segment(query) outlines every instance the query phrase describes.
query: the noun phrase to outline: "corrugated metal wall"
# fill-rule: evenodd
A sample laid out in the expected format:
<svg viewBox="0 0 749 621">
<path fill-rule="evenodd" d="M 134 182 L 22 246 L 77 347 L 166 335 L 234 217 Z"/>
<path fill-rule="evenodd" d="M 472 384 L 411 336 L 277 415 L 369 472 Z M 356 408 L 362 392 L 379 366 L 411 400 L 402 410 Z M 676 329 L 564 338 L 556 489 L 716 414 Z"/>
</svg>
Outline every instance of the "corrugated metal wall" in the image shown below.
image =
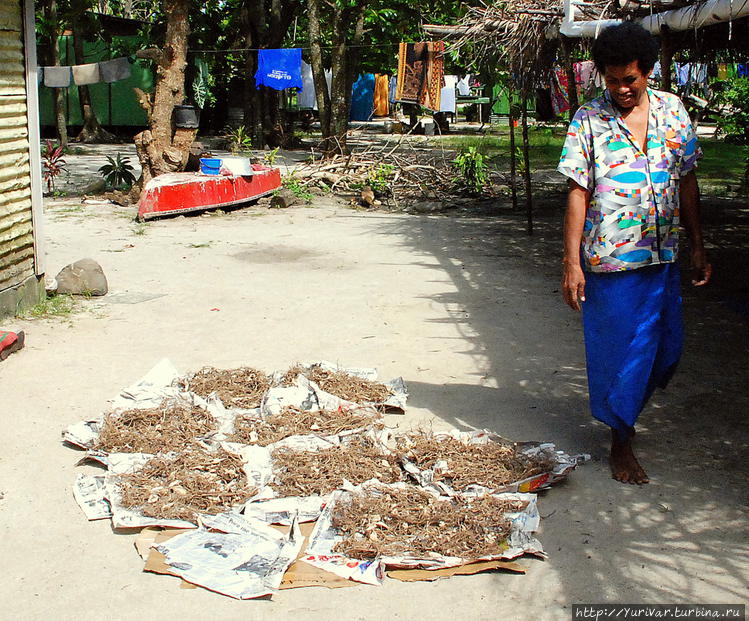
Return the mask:
<svg viewBox="0 0 749 621">
<path fill-rule="evenodd" d="M 34 274 L 34 257 L 29 155 L 24 65 L 22 8 L 20 1 L 0 0 L 0 291 L 19 284 Z"/>
</svg>

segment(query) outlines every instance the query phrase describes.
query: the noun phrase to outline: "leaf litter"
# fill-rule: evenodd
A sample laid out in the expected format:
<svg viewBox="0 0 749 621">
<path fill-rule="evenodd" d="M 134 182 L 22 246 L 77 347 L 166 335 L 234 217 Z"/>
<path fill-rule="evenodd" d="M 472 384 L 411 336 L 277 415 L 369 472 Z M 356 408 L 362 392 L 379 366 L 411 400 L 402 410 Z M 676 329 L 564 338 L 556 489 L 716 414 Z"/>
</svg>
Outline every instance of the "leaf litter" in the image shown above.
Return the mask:
<svg viewBox="0 0 749 621">
<path fill-rule="evenodd" d="M 165 519 L 177 519 L 195 522 L 198 513 L 215 514 L 230 510 L 233 506 L 246 503 L 258 490 L 250 485 L 242 468 L 242 459 L 220 448 L 215 454 L 199 450 L 188 451 L 173 457 L 159 456 L 151 459 L 135 473 L 120 475 L 121 503 L 128 508 L 136 508 L 149 517 Z"/>
<path fill-rule="evenodd" d="M 489 489 L 495 489 L 550 470 L 555 463 L 547 456 L 530 456 L 520 452 L 514 444 L 491 441 L 484 443 L 469 443 L 449 436 L 437 437 L 427 432 L 420 432 L 399 437 L 396 442 L 398 449 L 406 459 L 422 470 L 434 470 L 434 481 L 445 480 L 455 491 L 463 491 L 470 485 L 479 485 Z"/>
<path fill-rule="evenodd" d="M 204 409 L 196 405 L 166 400 L 155 408 L 133 409 L 106 414 L 101 429 L 93 448 L 111 453 L 118 452 L 127 452 L 155 453 L 185 450 L 186 446 L 216 431 L 218 426 L 214 417 Z"/>
<path fill-rule="evenodd" d="M 321 389 L 342 399 L 356 403 L 384 403 L 393 393 L 385 384 L 359 377 L 342 370 L 334 371 L 323 368 L 319 363 L 306 367 L 297 363 L 284 373 L 281 379 L 282 386 L 288 386 L 293 384 L 298 375 L 303 375 L 308 379 L 316 383 Z"/>
<path fill-rule="evenodd" d="M 238 416 L 235 420 L 234 433 L 227 437 L 227 441 L 266 446 L 293 435 L 311 435 L 330 436 L 367 427 L 373 424 L 380 418 L 377 412 L 369 408 L 309 411 L 293 406 L 287 406 L 277 413 L 264 418 Z"/>
<path fill-rule="evenodd" d="M 523 510 L 525 501 L 503 499 L 488 495 L 472 498 L 455 497 L 450 499 L 441 499 L 426 491 L 415 487 L 396 488 L 372 485 L 362 491 L 339 498 L 333 510 L 332 524 L 344 538 L 334 546 L 334 551 L 356 559 L 367 559 L 383 556 L 396 557 L 400 556 L 427 557 L 437 554 L 471 560 L 502 553 L 506 548 L 512 526 L 505 513 Z"/>
<path fill-rule="evenodd" d="M 384 452 L 369 439 L 362 437 L 355 437 L 350 441 L 333 447 L 315 451 L 297 451 L 286 448 L 277 448 L 272 453 L 275 482 L 270 484 L 279 497 L 325 495 L 341 487 L 345 479 L 356 486 L 370 479 L 375 478 L 384 483 L 393 483 L 401 480 L 403 475 L 397 455 Z"/>
<path fill-rule="evenodd" d="M 181 380 L 180 384 L 183 388 L 203 397 L 207 397 L 212 393 L 216 393 L 226 407 L 233 408 L 251 409 L 259 406 L 264 395 L 271 386 L 271 379 L 264 371 L 249 367 L 242 367 L 231 369 L 221 369 L 207 366 Z"/>
</svg>

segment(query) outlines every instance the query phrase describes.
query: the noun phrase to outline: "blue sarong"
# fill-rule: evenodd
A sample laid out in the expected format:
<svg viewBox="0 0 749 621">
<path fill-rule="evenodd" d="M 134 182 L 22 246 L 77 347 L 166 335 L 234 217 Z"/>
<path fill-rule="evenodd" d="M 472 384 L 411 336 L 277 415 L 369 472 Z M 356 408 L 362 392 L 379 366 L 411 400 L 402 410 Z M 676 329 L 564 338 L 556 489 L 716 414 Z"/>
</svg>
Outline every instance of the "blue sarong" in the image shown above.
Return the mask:
<svg viewBox="0 0 749 621">
<path fill-rule="evenodd" d="M 656 387 L 665 388 L 677 366 L 683 347 L 683 329 L 681 313 L 680 277 L 678 265 L 669 263 L 627 271 L 611 273 L 586 273 L 585 300 L 583 304 L 583 320 L 591 414 L 615 430 L 622 439 L 630 436 L 639 415 Z"/>
<path fill-rule="evenodd" d="M 286 48 L 284 49 L 259 49 L 258 54 L 258 68 L 255 75 L 255 79 L 257 88 L 263 85 L 278 90 L 294 87 L 302 89 L 303 87 L 301 68 L 302 59 L 301 48 Z"/>
</svg>

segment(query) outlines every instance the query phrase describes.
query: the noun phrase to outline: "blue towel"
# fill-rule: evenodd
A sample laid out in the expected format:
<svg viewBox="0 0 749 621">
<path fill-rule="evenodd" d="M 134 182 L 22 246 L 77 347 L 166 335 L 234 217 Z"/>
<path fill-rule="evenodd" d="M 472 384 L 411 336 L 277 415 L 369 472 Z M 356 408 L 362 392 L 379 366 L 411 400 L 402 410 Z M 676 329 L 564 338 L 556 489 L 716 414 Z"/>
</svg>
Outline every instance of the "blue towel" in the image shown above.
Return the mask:
<svg viewBox="0 0 749 621">
<path fill-rule="evenodd" d="M 680 278 L 678 265 L 672 263 L 646 267 L 630 271 L 611 273 L 586 273 L 586 300 L 583 304 L 583 320 L 591 412 L 594 417 L 613 428 L 623 437 L 631 435 L 635 422 L 656 387 L 665 388 L 677 366 L 683 346 L 683 328 L 681 314 Z"/>
<path fill-rule="evenodd" d="M 302 57 L 300 48 L 288 48 L 284 49 L 261 49 L 258 53 L 258 67 L 255 78 L 257 88 L 263 85 L 278 90 L 294 87 L 302 89 L 303 85 L 301 70 Z"/>
<path fill-rule="evenodd" d="M 374 74 L 361 74 L 352 86 L 352 91 L 350 115 L 350 120 L 355 121 L 369 121 L 373 115 L 375 78 Z"/>
</svg>

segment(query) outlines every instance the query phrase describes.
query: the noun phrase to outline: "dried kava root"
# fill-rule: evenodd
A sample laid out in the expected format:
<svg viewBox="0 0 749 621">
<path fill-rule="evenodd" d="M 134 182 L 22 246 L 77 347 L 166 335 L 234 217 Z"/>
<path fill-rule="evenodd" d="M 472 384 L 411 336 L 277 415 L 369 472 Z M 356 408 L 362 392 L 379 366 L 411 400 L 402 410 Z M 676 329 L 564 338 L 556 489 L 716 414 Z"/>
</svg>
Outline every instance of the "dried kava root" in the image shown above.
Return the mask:
<svg viewBox="0 0 749 621">
<path fill-rule="evenodd" d="M 233 506 L 247 502 L 258 491 L 249 485 L 240 458 L 221 449 L 215 453 L 195 450 L 182 453 L 173 458 L 157 457 L 151 459 L 137 472 L 119 476 L 122 505 L 128 508 L 136 508 L 149 517 L 164 519 L 177 519 L 195 522 L 197 513 L 216 514 L 229 510 Z"/>
<path fill-rule="evenodd" d="M 312 434 L 324 436 L 338 435 L 344 432 L 363 428 L 371 425 L 379 419 L 379 415 L 371 409 L 361 408 L 349 410 L 330 410 L 308 411 L 292 406 L 287 406 L 277 413 L 270 415 L 265 419 L 244 417 L 237 417 L 233 434 L 227 437 L 228 441 L 250 444 L 268 445 L 293 435 L 308 435 Z"/>
<path fill-rule="evenodd" d="M 433 470 L 435 481 L 443 480 L 457 491 L 463 491 L 470 485 L 480 485 L 491 490 L 496 489 L 514 482 L 551 470 L 554 464 L 548 457 L 532 457 L 522 453 L 513 445 L 491 441 L 484 443 L 467 443 L 449 436 L 437 438 L 427 433 L 418 433 L 399 438 L 397 442 L 398 449 L 403 452 L 406 459 L 414 464 L 421 470 Z"/>
<path fill-rule="evenodd" d="M 218 369 L 211 367 L 205 367 L 181 381 L 181 385 L 184 389 L 205 397 L 215 392 L 225 406 L 229 408 L 236 408 L 251 409 L 259 406 L 264 395 L 270 387 L 271 383 L 270 377 L 264 371 L 248 367 L 243 367 L 232 369 Z"/>
<path fill-rule="evenodd" d="M 322 495 L 328 494 L 341 486 L 344 479 L 355 485 L 374 478 L 386 483 L 393 483 L 402 479 L 402 473 L 397 456 L 384 453 L 365 438 L 357 438 L 347 443 L 317 451 L 296 451 L 285 448 L 279 448 L 273 451 L 272 456 L 275 481 L 271 485 L 278 497 Z"/>
<path fill-rule="evenodd" d="M 213 416 L 204 409 L 197 406 L 173 401 L 165 401 L 156 408 L 136 409 L 110 413 L 106 415 L 97 440 L 93 448 L 109 452 L 129 452 L 156 453 L 184 450 L 192 442 L 217 430 L 217 423 Z"/>
<path fill-rule="evenodd" d="M 356 403 L 384 403 L 392 394 L 389 388 L 381 383 L 356 376 L 341 370 L 335 371 L 325 369 L 317 363 L 308 367 L 297 365 L 293 366 L 282 376 L 281 383 L 285 386 L 291 385 L 299 374 L 316 383 L 321 389 L 342 399 Z"/>
<path fill-rule="evenodd" d="M 511 523 L 504 513 L 522 510 L 526 506 L 523 501 L 499 499 L 489 495 L 468 499 L 458 497 L 447 500 L 439 499 L 430 493 L 415 487 L 401 489 L 371 486 L 363 491 L 339 498 L 333 510 L 332 524 L 345 539 L 335 545 L 334 550 L 351 558 L 366 559 L 380 556 L 425 558 L 436 554 L 469 560 L 502 553 L 507 547 L 506 541 L 511 531 Z"/>
</svg>

